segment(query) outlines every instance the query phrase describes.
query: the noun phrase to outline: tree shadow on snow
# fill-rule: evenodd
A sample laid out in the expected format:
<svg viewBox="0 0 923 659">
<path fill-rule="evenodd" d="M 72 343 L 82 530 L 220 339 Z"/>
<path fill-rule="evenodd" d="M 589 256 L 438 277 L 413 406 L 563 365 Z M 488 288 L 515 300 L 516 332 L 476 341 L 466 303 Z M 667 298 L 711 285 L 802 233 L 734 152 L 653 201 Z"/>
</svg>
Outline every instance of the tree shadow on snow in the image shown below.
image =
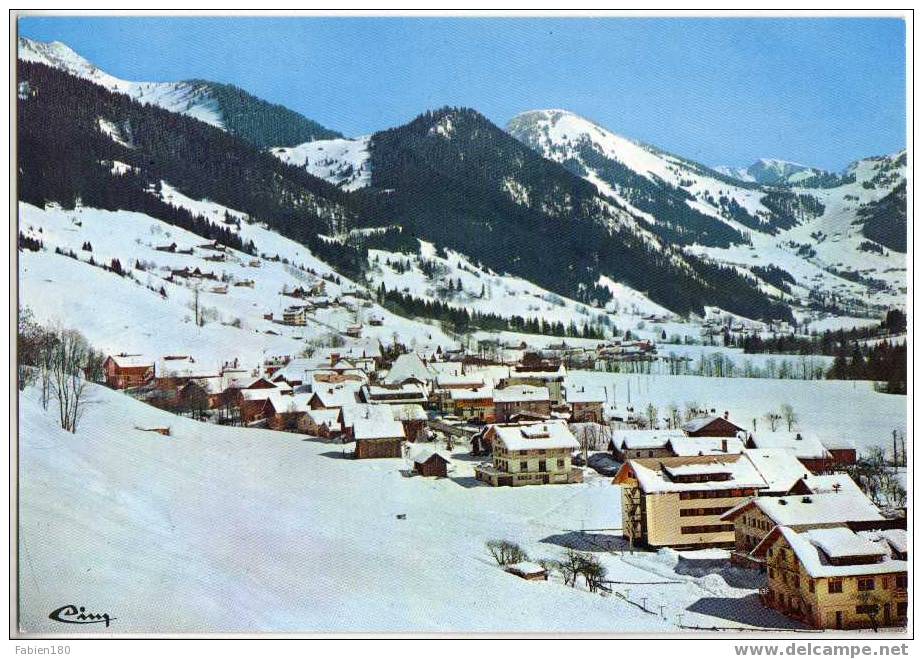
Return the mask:
<svg viewBox="0 0 923 659">
<path fill-rule="evenodd" d="M 699 599 L 688 607 L 688 611 L 728 621 L 729 625 L 738 624 L 767 628 L 789 630 L 806 629 L 805 625 L 782 614 L 766 607 L 760 602 L 758 594 L 751 594 L 742 598 L 734 597 L 707 597 Z M 720 623 L 714 623 L 720 627 Z"/>
</svg>

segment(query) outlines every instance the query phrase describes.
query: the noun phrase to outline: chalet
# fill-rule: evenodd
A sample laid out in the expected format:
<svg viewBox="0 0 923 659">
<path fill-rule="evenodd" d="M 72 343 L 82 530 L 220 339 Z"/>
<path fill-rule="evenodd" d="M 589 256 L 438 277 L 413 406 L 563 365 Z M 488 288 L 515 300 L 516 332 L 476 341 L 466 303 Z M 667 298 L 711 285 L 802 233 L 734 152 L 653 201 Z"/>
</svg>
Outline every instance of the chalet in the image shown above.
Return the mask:
<svg viewBox="0 0 923 659">
<path fill-rule="evenodd" d="M 155 250 L 163 252 L 175 253 L 177 249 L 177 245 L 174 241 L 171 244 L 167 245 L 155 246 Z"/>
<path fill-rule="evenodd" d="M 815 473 L 822 473 L 828 470 L 833 466 L 831 454 L 819 439 L 815 436 L 800 432 L 789 432 L 781 431 L 775 432 L 761 431 L 757 433 L 744 433 L 740 435 L 746 438 L 745 444 L 749 448 L 778 448 L 786 450 L 793 454 L 807 469 Z"/>
<path fill-rule="evenodd" d="M 610 451 L 615 459 L 620 462 L 625 462 L 631 459 L 644 458 L 654 458 L 669 457 L 673 455 L 670 445 L 672 439 L 686 436 L 680 431 L 648 430 L 633 429 L 614 432 L 609 447 Z"/>
<path fill-rule="evenodd" d="M 857 454 L 856 447 L 849 440 L 839 439 L 828 440 L 824 439 L 823 443 L 830 455 L 830 462 L 825 470 L 828 472 L 840 470 L 856 464 L 857 458 Z"/>
<path fill-rule="evenodd" d="M 745 455 L 711 455 L 707 456 L 651 458 L 634 459 L 624 463 L 612 483 L 621 486 L 623 536 L 632 543 L 653 547 L 695 547 L 732 546 L 735 540 L 733 523 L 721 520 L 721 515 L 751 498 L 766 487 L 766 481 Z"/>
<path fill-rule="evenodd" d="M 337 418 L 344 438 L 346 440 L 352 440 L 355 423 L 358 419 L 373 420 L 377 420 L 383 424 L 390 424 L 394 420 L 394 415 L 390 406 L 381 404 L 370 404 L 354 402 L 343 406 L 339 409 Z"/>
<path fill-rule="evenodd" d="M 512 415 L 521 412 L 527 412 L 549 417 L 551 410 L 551 399 L 549 391 L 546 387 L 539 387 L 528 385 L 511 385 L 501 389 L 495 389 L 493 393 L 495 416 L 496 422 L 503 423 L 509 420 Z"/>
<path fill-rule="evenodd" d="M 307 310 L 305 306 L 301 305 L 293 305 L 285 308 L 283 312 L 283 324 L 295 326 L 305 326 L 307 323 Z"/>
<path fill-rule="evenodd" d="M 379 314 L 373 314 L 368 317 L 368 324 L 371 326 L 383 326 L 384 322 L 384 318 Z"/>
<path fill-rule="evenodd" d="M 904 626 L 907 622 L 908 588 L 907 534 L 905 530 L 884 530 L 854 531 L 844 526 L 801 531 L 782 525 L 774 528 L 753 551 L 754 558 L 763 561 L 767 567 L 768 581 L 762 600 L 765 605 L 817 628 L 848 629 Z"/>
<path fill-rule="evenodd" d="M 151 382 L 155 376 L 155 367 L 154 362 L 140 355 L 130 355 L 123 353 L 108 356 L 103 364 L 106 385 L 115 389 L 123 389 L 143 386 Z"/>
<path fill-rule="evenodd" d="M 447 400 L 443 407 L 443 411 L 453 414 L 466 421 L 491 422 L 495 421 L 494 400 L 493 396 L 494 390 L 490 387 L 483 387 L 470 389 L 456 388 L 446 390 Z"/>
<path fill-rule="evenodd" d="M 449 454 L 437 448 L 431 444 L 425 444 L 420 446 L 412 453 L 413 471 L 423 476 L 430 477 L 447 477 L 448 468 L 451 464 L 452 460 Z"/>
<path fill-rule="evenodd" d="M 271 399 L 269 397 L 260 399 L 242 399 L 239 405 L 241 422 L 244 426 L 267 425 L 276 416 L 276 410 Z"/>
<path fill-rule="evenodd" d="M 404 429 L 401 422 L 376 416 L 361 416 L 353 421 L 352 434 L 355 441 L 355 457 L 359 459 L 376 458 L 402 458 L 402 447 L 404 439 Z"/>
<path fill-rule="evenodd" d="M 578 390 L 570 390 L 566 392 L 567 402 L 571 408 L 571 421 L 576 422 L 586 422 L 603 423 L 603 407 L 607 399 L 606 391 L 602 388 L 594 389 L 587 389 L 582 387 Z"/>
<path fill-rule="evenodd" d="M 426 435 L 427 414 L 421 405 L 417 404 L 406 404 L 404 405 L 391 405 L 387 406 L 392 414 L 392 418 L 402 423 L 404 430 L 405 439 L 409 442 L 415 442 Z"/>
<path fill-rule="evenodd" d="M 571 454 L 580 446 L 565 422 L 558 421 L 545 421 L 535 423 L 519 424 L 496 424 L 489 426 L 486 433 L 492 446 L 493 462 L 481 464 L 475 467 L 476 478 L 493 486 L 512 486 L 583 482 L 583 472 L 571 466 Z"/>
<path fill-rule="evenodd" d="M 416 384 L 428 387 L 434 378 L 434 374 L 416 353 L 406 353 L 398 356 L 381 382 L 386 386 L 400 386 L 406 384 Z"/>
<path fill-rule="evenodd" d="M 684 457 L 706 455 L 739 454 L 744 453 L 744 446 L 742 441 L 736 438 L 720 437 L 698 437 L 678 436 L 670 438 L 668 446 L 671 455 L 678 457 Z M 801 468 L 801 473 L 805 472 Z"/>
<path fill-rule="evenodd" d="M 705 416 L 696 418 L 686 422 L 682 426 L 682 430 L 690 437 L 702 436 L 717 437 L 736 437 L 738 433 L 745 430 L 732 422 L 728 418 L 728 414 L 726 411 L 724 416 Z"/>
<path fill-rule="evenodd" d="M 757 497 L 730 510 L 721 516 L 721 521 L 734 524 L 735 541 L 732 559 L 735 563 L 750 567 L 763 567 L 750 561 L 750 553 L 774 527 L 781 525 L 788 526 L 797 531 L 843 525 L 849 522 L 879 522 L 885 519 L 874 504 L 863 493 L 833 492 L 822 494 L 781 496 L 777 497 Z"/>
<path fill-rule="evenodd" d="M 340 409 L 347 405 L 356 404 L 356 392 L 355 388 L 342 385 L 333 385 L 335 386 L 320 387 L 316 388 L 308 403 L 309 409 Z"/>
<path fill-rule="evenodd" d="M 483 375 L 478 373 L 450 373 L 452 374 L 441 373 L 436 377 L 435 384 L 436 389 L 442 391 L 446 391 L 454 389 L 469 389 L 483 387 L 485 383 Z"/>
<path fill-rule="evenodd" d="M 337 409 L 319 409 L 313 410 L 309 409 L 306 413 L 303 421 L 299 429 L 302 432 L 319 437 L 326 438 L 330 438 L 339 434 L 341 430 L 339 419 L 341 411 Z"/>
</svg>

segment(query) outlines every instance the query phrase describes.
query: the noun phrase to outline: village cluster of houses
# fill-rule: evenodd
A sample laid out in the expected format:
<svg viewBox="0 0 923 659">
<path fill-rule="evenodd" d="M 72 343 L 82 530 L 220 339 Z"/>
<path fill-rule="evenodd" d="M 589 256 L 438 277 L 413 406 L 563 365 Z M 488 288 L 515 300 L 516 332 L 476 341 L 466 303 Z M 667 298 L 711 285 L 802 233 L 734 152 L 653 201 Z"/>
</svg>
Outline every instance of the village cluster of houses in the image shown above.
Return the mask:
<svg viewBox="0 0 923 659">
<path fill-rule="evenodd" d="M 764 604 L 816 627 L 841 628 L 905 625 L 907 613 L 907 554 L 906 517 L 883 514 L 844 470 L 856 463 L 856 449 L 799 431 L 749 431 L 733 422 L 729 414 L 703 408 L 675 429 L 646 428 L 641 416 L 614 413 L 605 391 L 572 386 L 561 354 L 524 350 L 516 364 L 487 370 L 479 359 L 467 359 L 463 353 L 423 347 L 396 354 L 372 339 L 361 339 L 343 347 L 319 349 L 310 358 L 270 357 L 254 371 L 231 360 L 214 373 L 199 368 L 192 356 L 170 355 L 155 362 L 136 355 L 112 355 L 104 362 L 107 385 L 127 390 L 157 406 L 229 423 L 297 432 L 352 445 L 357 459 L 406 458 L 422 476 L 446 477 L 452 468 L 452 442 L 470 443 L 472 453 L 486 460 L 473 468 L 476 479 L 493 487 L 577 483 L 584 479 L 578 430 L 598 428 L 618 469 L 613 483 L 621 488 L 622 533 L 631 547 L 688 549 L 727 547 L 733 565 L 765 571 L 768 584 L 761 594 Z M 437 431 L 446 437 L 446 450 L 431 441 Z"/>
<path fill-rule="evenodd" d="M 609 448 L 622 465 L 613 482 L 621 487 L 623 535 L 633 546 L 684 548 L 729 547 L 733 564 L 765 571 L 768 583 L 761 594 L 764 604 L 815 627 L 841 629 L 906 625 L 907 616 L 907 537 L 905 516 L 885 516 L 844 470 L 856 462 L 855 448 L 823 442 L 802 432 L 747 432 L 724 416 L 705 416 L 688 421 L 680 431 L 626 430 L 615 433 Z"/>
</svg>

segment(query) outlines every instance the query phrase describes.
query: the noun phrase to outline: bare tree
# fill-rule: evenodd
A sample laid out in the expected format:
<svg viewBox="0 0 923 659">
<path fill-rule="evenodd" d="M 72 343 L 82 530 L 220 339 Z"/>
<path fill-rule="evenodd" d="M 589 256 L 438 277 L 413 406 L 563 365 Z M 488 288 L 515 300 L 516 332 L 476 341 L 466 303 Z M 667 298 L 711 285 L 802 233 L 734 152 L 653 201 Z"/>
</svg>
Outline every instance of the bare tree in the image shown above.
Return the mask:
<svg viewBox="0 0 923 659">
<path fill-rule="evenodd" d="M 786 422 L 788 431 L 792 431 L 793 427 L 798 421 L 798 416 L 791 405 L 785 402 L 780 409 L 782 419 Z"/>
<path fill-rule="evenodd" d="M 645 412 L 649 427 L 653 429 L 657 423 L 659 412 L 657 407 L 653 403 L 649 403 L 646 408 Z"/>
<path fill-rule="evenodd" d="M 76 330 L 65 330 L 60 333 L 51 353 L 50 384 L 51 393 L 59 405 L 59 416 L 61 427 L 71 433 L 75 432 L 86 405 L 88 384 L 83 374 L 90 348 L 85 338 Z"/>
<path fill-rule="evenodd" d="M 501 540 L 491 540 L 486 543 L 488 551 L 498 565 L 503 566 L 517 563 L 528 560 L 527 554 L 516 544 L 509 541 Z"/>
<path fill-rule="evenodd" d="M 764 416 L 764 418 L 769 424 L 771 432 L 777 431 L 778 425 L 782 418 L 780 414 L 773 412 L 767 412 Z"/>
<path fill-rule="evenodd" d="M 583 553 L 581 556 L 581 563 L 579 572 L 584 578 L 590 592 L 597 592 L 607 576 L 607 569 L 603 566 L 598 558 L 594 554 Z"/>
<path fill-rule="evenodd" d="M 666 411 L 669 421 L 670 428 L 674 429 L 679 427 L 681 423 L 681 417 L 679 409 L 676 403 L 671 402 L 667 407 Z"/>
<path fill-rule="evenodd" d="M 607 450 L 611 437 L 611 429 L 607 426 L 595 423 L 584 423 L 572 427 L 579 444 L 585 465 L 588 459 L 588 455 L 590 451 Z"/>
</svg>

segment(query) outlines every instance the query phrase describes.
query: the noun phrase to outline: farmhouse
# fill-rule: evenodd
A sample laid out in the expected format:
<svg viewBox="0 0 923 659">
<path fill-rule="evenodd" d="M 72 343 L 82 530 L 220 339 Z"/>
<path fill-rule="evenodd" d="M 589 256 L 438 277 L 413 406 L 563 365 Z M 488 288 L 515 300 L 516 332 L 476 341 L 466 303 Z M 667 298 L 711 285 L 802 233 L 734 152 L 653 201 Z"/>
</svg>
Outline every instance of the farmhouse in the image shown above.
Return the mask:
<svg viewBox="0 0 923 659">
<path fill-rule="evenodd" d="M 443 410 L 451 413 L 465 420 L 472 420 L 484 422 L 491 422 L 495 420 L 493 390 L 490 386 L 470 389 L 447 389 L 448 401 Z"/>
<path fill-rule="evenodd" d="M 784 449 L 744 449 L 743 451 L 767 482 L 767 487 L 760 491 L 760 496 L 780 496 L 788 494 L 797 481 L 812 474 L 794 455 Z"/>
<path fill-rule="evenodd" d="M 566 367 L 558 360 L 536 360 L 530 352 L 524 358 L 522 364 L 514 367 L 507 377 L 501 379 L 499 386 L 506 388 L 517 385 L 526 385 L 534 387 L 544 388 L 548 391 L 550 401 L 557 405 L 564 403 L 564 383 L 566 376 Z"/>
<path fill-rule="evenodd" d="M 694 437 L 700 436 L 721 437 L 736 437 L 738 433 L 745 430 L 732 422 L 728 418 L 728 414 L 726 411 L 724 416 L 706 416 L 695 418 L 683 424 L 682 429 L 687 436 Z"/>
<path fill-rule="evenodd" d="M 417 384 L 427 386 L 433 379 L 433 373 L 415 352 L 399 355 L 394 361 L 390 369 L 381 382 L 387 386 L 401 386 L 405 384 Z"/>
<path fill-rule="evenodd" d="M 717 455 L 710 456 L 648 458 L 629 460 L 621 468 L 612 483 L 622 487 L 623 536 L 632 543 L 656 547 L 690 547 L 731 546 L 734 541 L 734 525 L 721 519 L 721 515 L 751 498 L 768 485 L 746 455 Z"/>
<path fill-rule="evenodd" d="M 881 522 L 884 518 L 874 504 L 863 493 L 834 492 L 822 494 L 782 496 L 778 497 L 758 497 L 735 507 L 721 516 L 721 521 L 734 523 L 735 544 L 731 559 L 735 562 L 749 567 L 762 567 L 751 564 L 750 553 L 775 526 L 786 526 L 798 531 L 843 525 L 848 522 Z"/>
<path fill-rule="evenodd" d="M 607 398 L 605 390 L 601 389 L 588 389 L 582 388 L 579 390 L 567 391 L 567 402 L 571 408 L 571 420 L 574 422 L 585 422 L 602 423 L 603 419 L 603 407 Z"/>
<path fill-rule="evenodd" d="M 670 446 L 671 439 L 686 437 L 681 431 L 645 430 L 634 430 L 622 430 L 614 432 L 609 448 L 614 458 L 620 462 L 625 462 L 631 459 L 668 457 L 673 455 Z"/>
<path fill-rule="evenodd" d="M 356 417 L 352 422 L 352 434 L 355 441 L 355 457 L 359 459 L 376 458 L 402 458 L 402 447 L 404 439 L 404 429 L 402 423 L 391 418 L 386 418 L 375 415 Z"/>
<path fill-rule="evenodd" d="M 271 399 L 267 397 L 268 398 L 250 399 L 245 398 L 239 403 L 241 422 L 244 426 L 267 425 L 276 416 L 276 410 Z"/>
<path fill-rule="evenodd" d="M 318 387 L 309 400 L 308 407 L 311 409 L 339 409 L 347 405 L 356 404 L 356 389 L 342 384 L 340 385 Z"/>
<path fill-rule="evenodd" d="M 768 582 L 763 601 L 766 605 L 817 628 L 847 629 L 887 627 L 907 624 L 907 534 L 903 529 L 861 531 L 857 532 L 843 526 L 799 531 L 787 526 L 776 526 L 753 551 L 753 555 L 767 564 Z"/>
<path fill-rule="evenodd" d="M 103 368 L 107 386 L 116 389 L 123 389 L 137 387 L 145 385 L 152 381 L 155 376 L 155 369 L 154 362 L 140 355 L 130 355 L 123 353 L 108 356 L 103 364 Z"/>
<path fill-rule="evenodd" d="M 545 387 L 539 387 L 528 385 L 513 385 L 500 389 L 495 389 L 493 395 L 496 422 L 501 423 L 509 421 L 512 415 L 525 412 L 548 417 L 551 411 L 551 401 L 549 390 Z"/>
<path fill-rule="evenodd" d="M 339 418 L 341 411 L 337 409 L 317 409 L 307 411 L 299 427 L 299 431 L 315 436 L 325 438 L 331 438 L 337 435 L 341 430 Z"/>
<path fill-rule="evenodd" d="M 475 466 L 475 472 L 477 479 L 495 486 L 509 485 L 514 486 L 538 484 L 583 482 L 582 470 L 571 466 L 571 454 L 580 446 L 564 421 L 545 421 L 521 424 L 494 424 L 485 432 L 492 446 L 493 462 Z"/>
</svg>

